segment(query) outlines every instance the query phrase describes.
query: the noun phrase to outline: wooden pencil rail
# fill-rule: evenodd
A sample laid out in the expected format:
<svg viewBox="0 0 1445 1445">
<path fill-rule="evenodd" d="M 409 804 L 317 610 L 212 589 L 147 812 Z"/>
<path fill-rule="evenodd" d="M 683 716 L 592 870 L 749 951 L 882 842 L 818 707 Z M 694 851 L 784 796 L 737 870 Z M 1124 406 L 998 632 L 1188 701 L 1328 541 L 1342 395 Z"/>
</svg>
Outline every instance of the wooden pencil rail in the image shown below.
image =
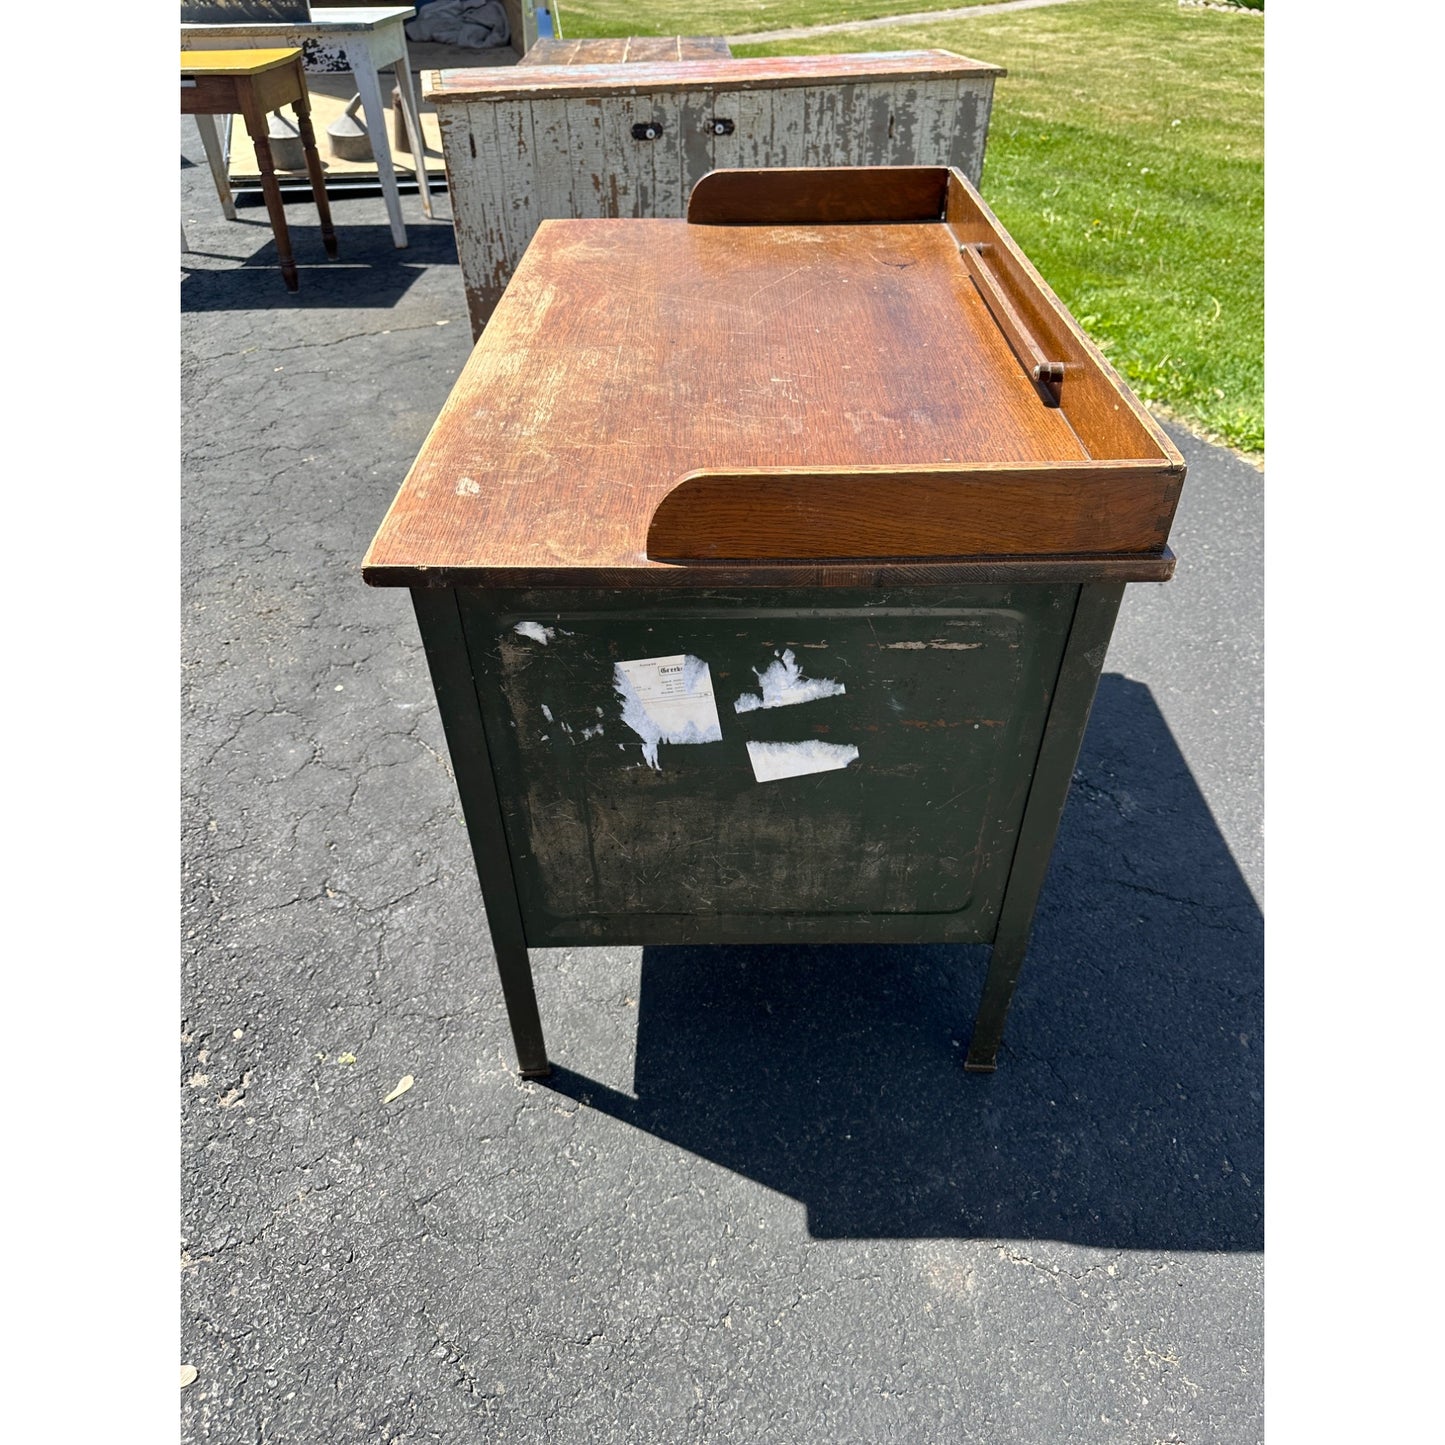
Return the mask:
<svg viewBox="0 0 1445 1445">
<path fill-rule="evenodd" d="M 959 249 L 971 276 L 989 310 L 1027 374 L 1038 386 L 1047 405 L 1059 406 L 1065 368 L 1062 362 L 1048 360 L 1014 307 L 988 264 L 988 246 L 983 243 L 961 243 Z"/>
</svg>

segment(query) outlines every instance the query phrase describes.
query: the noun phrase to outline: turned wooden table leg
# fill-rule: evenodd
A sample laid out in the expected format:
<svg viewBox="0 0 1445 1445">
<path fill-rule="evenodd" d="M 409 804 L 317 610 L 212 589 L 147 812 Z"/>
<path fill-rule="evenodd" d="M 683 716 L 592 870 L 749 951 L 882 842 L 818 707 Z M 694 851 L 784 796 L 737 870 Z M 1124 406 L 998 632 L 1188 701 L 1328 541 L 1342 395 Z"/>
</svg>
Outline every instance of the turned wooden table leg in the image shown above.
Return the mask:
<svg viewBox="0 0 1445 1445">
<path fill-rule="evenodd" d="M 301 79 L 301 94 L 292 105 L 298 120 L 298 127 L 306 160 L 306 165 L 319 217 L 323 242 L 328 258 L 335 259 L 339 252 L 325 186 L 324 172 L 315 140 L 310 111 L 309 98 L 299 60 L 296 68 Z"/>
<path fill-rule="evenodd" d="M 299 279 L 292 252 L 283 201 L 269 144 L 267 115 L 259 106 L 253 87 L 243 85 L 239 90 L 239 97 L 246 126 L 253 143 L 262 188 L 275 239 L 281 272 L 287 288 L 293 292 L 299 290 Z"/>
</svg>

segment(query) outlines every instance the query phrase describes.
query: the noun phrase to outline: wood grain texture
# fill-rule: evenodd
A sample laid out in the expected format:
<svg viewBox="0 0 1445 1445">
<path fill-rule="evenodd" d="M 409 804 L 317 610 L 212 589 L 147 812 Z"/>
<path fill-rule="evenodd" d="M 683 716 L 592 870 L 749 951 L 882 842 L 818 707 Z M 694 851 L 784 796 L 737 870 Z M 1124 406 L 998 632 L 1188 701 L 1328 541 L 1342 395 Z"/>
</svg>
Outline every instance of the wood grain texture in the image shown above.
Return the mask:
<svg viewBox="0 0 1445 1445">
<path fill-rule="evenodd" d="M 1177 449 L 1074 320 L 965 177 L 955 172 L 951 177 L 946 204 L 946 225 L 959 245 L 977 248 L 983 254 L 994 282 L 1006 296 L 1040 352 L 1063 366 L 1060 403 L 1082 445 L 1092 457 L 1137 457 L 1158 454 L 1183 478 L 1184 462 Z"/>
<path fill-rule="evenodd" d="M 717 170 L 700 180 L 689 197 L 686 216 L 690 225 L 760 225 L 928 222 L 943 218 L 951 172 L 940 166 L 860 166 L 845 168 L 784 168 Z"/>
<path fill-rule="evenodd" d="M 518 66 L 620 64 L 686 62 L 733 58 L 726 39 L 719 37 L 629 37 L 568 40 L 540 38 L 518 62 Z"/>
<path fill-rule="evenodd" d="M 1136 463 L 1107 467 L 1087 462 L 1046 466 L 900 470 L 888 469 L 701 471 L 681 479 L 656 507 L 648 530 L 647 555 L 656 560 L 728 559 L 737 560 L 849 558 L 859 556 L 920 558 L 1004 554 L 1027 556 L 1079 553 L 1156 553 L 1164 546 L 1178 493 L 1178 478 L 1162 463 Z"/>
<path fill-rule="evenodd" d="M 1058 405 L 1065 370 L 1064 363 L 1048 359 L 1015 307 L 1007 291 L 992 273 L 985 247 L 969 244 L 959 248 L 964 262 L 982 297 L 1025 371 L 1038 386 L 1047 405 Z"/>
<path fill-rule="evenodd" d="M 684 215 L 692 188 L 713 171 L 734 169 L 933 164 L 961 155 L 975 169 L 983 163 L 992 77 L 966 82 L 945 74 L 919 77 L 863 76 L 838 84 L 819 84 L 798 73 L 792 85 L 736 89 L 699 82 L 696 88 L 637 87 L 625 94 L 602 96 L 568 91 L 527 99 L 501 91 L 437 110 L 454 207 L 458 253 L 475 338 L 480 333 L 514 271 L 533 230 L 498 219 L 521 208 L 535 219 Z M 513 141 L 494 143 L 498 111 L 520 109 L 530 116 L 531 145 L 522 124 Z M 848 219 L 848 190 L 844 184 L 836 219 Z M 650 139 L 639 139 L 632 127 L 649 127 Z M 709 73 L 710 67 L 690 66 L 681 69 Z M 646 65 L 624 67 L 641 74 Z"/>
<path fill-rule="evenodd" d="M 680 586 L 718 566 L 732 577 L 781 575 L 789 559 L 845 559 L 843 571 L 880 576 L 877 568 L 994 567 L 1071 556 L 1072 578 L 1168 575 L 1167 530 L 1183 475 L 1182 461 L 1123 388 L 1116 393 L 1132 427 L 1116 426 L 1121 447 L 1084 446 L 1068 407 L 1044 407 L 969 275 L 952 228 L 939 220 L 876 224 L 703 225 L 646 219 L 544 222 L 377 535 L 363 568 L 374 585 L 519 582 L 566 585 L 606 575 L 609 586 Z M 1065 394 L 1096 359 L 1076 345 Z M 675 567 L 648 553 L 731 559 Z M 906 538 L 895 514 L 928 512 Z M 691 509 L 705 501 L 708 521 L 689 522 Z"/>
<path fill-rule="evenodd" d="M 945 76 L 974 79 L 1007 74 L 999 67 L 939 49 L 841 55 L 739 58 L 731 57 L 702 61 L 518 66 L 480 69 L 447 69 L 426 72 L 424 99 L 442 105 L 498 97 L 525 98 L 563 94 L 579 97 L 603 97 L 643 91 L 684 91 L 701 87 L 736 90 L 800 85 L 835 86 L 860 80 L 922 78 Z"/>
</svg>

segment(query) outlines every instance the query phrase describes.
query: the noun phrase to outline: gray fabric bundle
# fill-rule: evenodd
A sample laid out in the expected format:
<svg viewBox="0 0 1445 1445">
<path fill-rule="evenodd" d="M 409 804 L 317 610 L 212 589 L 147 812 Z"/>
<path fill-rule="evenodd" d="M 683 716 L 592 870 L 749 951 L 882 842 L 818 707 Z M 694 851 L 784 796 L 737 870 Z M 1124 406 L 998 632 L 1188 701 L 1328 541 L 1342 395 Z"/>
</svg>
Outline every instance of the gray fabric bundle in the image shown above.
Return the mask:
<svg viewBox="0 0 1445 1445">
<path fill-rule="evenodd" d="M 499 0 L 432 0 L 419 8 L 416 16 L 404 23 L 408 39 L 420 42 L 433 42 L 475 49 L 496 48 L 510 43 L 510 33 L 505 11 Z"/>
</svg>

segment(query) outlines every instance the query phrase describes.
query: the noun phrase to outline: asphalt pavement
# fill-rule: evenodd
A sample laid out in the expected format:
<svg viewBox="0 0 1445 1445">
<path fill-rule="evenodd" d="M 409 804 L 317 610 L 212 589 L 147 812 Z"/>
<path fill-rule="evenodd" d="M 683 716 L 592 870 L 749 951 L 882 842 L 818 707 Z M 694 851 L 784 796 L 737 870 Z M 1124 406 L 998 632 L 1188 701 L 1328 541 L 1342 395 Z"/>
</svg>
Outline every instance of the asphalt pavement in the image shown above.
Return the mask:
<svg viewBox="0 0 1445 1445">
<path fill-rule="evenodd" d="M 1262 475 L 1232 454 L 1170 427 L 1190 469 L 1172 541 L 1181 561 L 1174 582 L 1129 587 L 1073 786 L 996 1075 L 966 1076 L 960 1065 L 987 952 L 978 948 L 604 948 L 537 952 L 538 996 L 558 1074 L 545 1084 L 517 1078 L 476 877 L 407 595 L 362 584 L 360 558 L 471 348 L 446 198 L 432 223 L 405 197 L 411 246 L 393 248 L 379 198 L 335 201 L 340 260 L 326 263 L 313 207 L 290 207 L 301 292 L 284 291 L 263 209 L 222 220 L 192 121 L 182 121 L 183 318 L 183 680 L 182 1359 L 199 1373 L 180 1398 L 187 1442 L 630 1442 L 986 1442 L 996 1445 L 1244 1445 L 1262 1438 Z"/>
</svg>

